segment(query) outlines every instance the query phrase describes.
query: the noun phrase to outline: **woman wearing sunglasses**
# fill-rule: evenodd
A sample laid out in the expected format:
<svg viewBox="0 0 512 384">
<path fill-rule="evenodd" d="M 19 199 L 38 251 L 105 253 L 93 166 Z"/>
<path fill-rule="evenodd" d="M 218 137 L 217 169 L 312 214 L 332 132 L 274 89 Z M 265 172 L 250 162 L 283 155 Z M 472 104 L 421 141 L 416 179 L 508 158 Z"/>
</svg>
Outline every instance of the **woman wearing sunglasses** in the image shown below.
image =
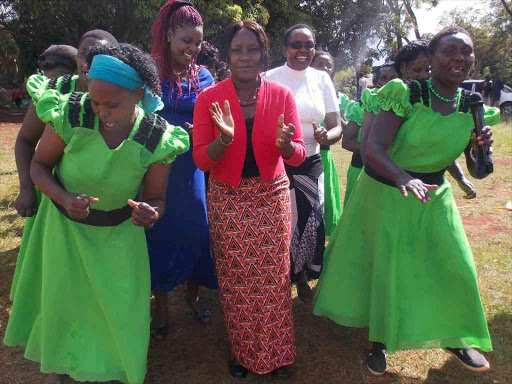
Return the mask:
<svg viewBox="0 0 512 384">
<path fill-rule="evenodd" d="M 333 83 L 327 73 L 310 68 L 315 52 L 315 34 L 307 24 L 297 24 L 284 33 L 283 52 L 288 60 L 285 64 L 266 73 L 268 79 L 284 84 L 291 90 L 295 98 L 303 131 L 307 159 L 299 167 L 285 166 L 291 183 L 292 209 L 292 241 L 290 249 L 292 264 L 292 281 L 296 281 L 299 298 L 304 302 L 311 302 L 312 293 L 307 281 L 305 272 L 308 267 L 317 274 L 321 269 L 323 259 L 325 236 L 325 228 L 323 218 L 323 169 L 319 146 L 335 144 L 341 137 L 342 131 L 338 102 Z M 325 127 L 320 126 L 321 122 L 325 122 Z"/>
</svg>

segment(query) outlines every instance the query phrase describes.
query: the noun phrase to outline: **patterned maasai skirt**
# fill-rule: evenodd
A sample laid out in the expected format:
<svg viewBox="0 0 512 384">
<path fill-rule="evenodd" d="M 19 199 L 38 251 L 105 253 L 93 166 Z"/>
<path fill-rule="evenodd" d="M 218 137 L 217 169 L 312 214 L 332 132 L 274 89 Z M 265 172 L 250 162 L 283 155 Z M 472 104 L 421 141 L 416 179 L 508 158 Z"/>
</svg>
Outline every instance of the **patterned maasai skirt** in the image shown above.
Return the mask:
<svg viewBox="0 0 512 384">
<path fill-rule="evenodd" d="M 291 217 L 289 185 L 288 177 L 284 173 L 273 181 L 263 182 L 260 177 L 242 179 L 237 189 L 211 179 L 208 194 L 208 211 L 212 246 L 219 285 L 219 294 L 230 341 L 232 353 L 238 362 L 253 373 L 266 374 L 280 367 L 294 364 L 296 353 L 292 311 L 289 250 L 291 231 Z"/>
</svg>

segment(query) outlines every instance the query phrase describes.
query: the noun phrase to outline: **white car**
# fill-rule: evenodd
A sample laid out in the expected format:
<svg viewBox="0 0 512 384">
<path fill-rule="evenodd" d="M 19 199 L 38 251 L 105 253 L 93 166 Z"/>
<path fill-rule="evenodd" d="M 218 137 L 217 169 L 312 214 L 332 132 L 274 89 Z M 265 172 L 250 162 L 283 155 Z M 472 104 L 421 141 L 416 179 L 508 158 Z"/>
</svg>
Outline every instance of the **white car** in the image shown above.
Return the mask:
<svg viewBox="0 0 512 384">
<path fill-rule="evenodd" d="M 502 115 L 507 116 L 512 116 L 512 88 L 506 85 L 505 85 L 501 92 L 499 103 L 499 107 Z M 482 89 L 483 87 L 484 80 L 467 80 L 462 83 L 462 88 L 475 92 L 478 89 Z"/>
</svg>

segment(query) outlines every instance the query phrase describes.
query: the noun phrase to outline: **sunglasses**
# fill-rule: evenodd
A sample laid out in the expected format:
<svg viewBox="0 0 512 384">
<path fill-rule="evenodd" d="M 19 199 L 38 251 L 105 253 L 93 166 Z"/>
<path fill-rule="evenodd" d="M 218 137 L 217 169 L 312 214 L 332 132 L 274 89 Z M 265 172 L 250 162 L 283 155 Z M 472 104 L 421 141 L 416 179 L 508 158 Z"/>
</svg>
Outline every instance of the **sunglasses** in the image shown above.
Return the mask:
<svg viewBox="0 0 512 384">
<path fill-rule="evenodd" d="M 304 48 L 308 50 L 312 50 L 313 49 L 316 47 L 316 44 L 312 42 L 308 42 L 304 43 L 300 42 L 290 42 L 292 43 L 288 43 L 287 46 L 293 49 L 300 49 Z"/>
</svg>

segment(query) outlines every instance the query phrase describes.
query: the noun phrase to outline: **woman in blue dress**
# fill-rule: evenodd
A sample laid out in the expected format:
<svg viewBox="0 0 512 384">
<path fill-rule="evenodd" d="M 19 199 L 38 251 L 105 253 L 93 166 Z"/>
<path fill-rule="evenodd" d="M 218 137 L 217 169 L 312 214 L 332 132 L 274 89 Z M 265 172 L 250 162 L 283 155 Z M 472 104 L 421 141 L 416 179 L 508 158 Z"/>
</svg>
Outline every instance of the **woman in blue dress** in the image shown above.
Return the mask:
<svg viewBox="0 0 512 384">
<path fill-rule="evenodd" d="M 152 288 L 155 298 L 155 311 L 152 319 L 151 334 L 155 337 L 162 339 L 168 334 L 168 319 L 167 292 L 186 281 L 186 300 L 198 321 L 206 324 L 209 320 L 209 312 L 199 310 L 199 284 L 213 290 L 218 287 L 211 255 L 206 207 L 205 178 L 203 172 L 197 168 L 190 150 L 177 158 L 170 172 L 166 200 L 167 214 L 146 233 L 150 259 Z M 165 107 L 158 113 L 172 124 L 186 128 L 191 132 L 195 102 L 200 91 L 214 82 L 208 69 L 198 67 L 194 60 L 200 50 L 203 34 L 203 22 L 197 10 L 189 2 L 170 0 L 162 7 L 152 29 L 153 35 L 153 47 L 152 54 L 157 64 L 162 82 L 163 99 Z"/>
</svg>

